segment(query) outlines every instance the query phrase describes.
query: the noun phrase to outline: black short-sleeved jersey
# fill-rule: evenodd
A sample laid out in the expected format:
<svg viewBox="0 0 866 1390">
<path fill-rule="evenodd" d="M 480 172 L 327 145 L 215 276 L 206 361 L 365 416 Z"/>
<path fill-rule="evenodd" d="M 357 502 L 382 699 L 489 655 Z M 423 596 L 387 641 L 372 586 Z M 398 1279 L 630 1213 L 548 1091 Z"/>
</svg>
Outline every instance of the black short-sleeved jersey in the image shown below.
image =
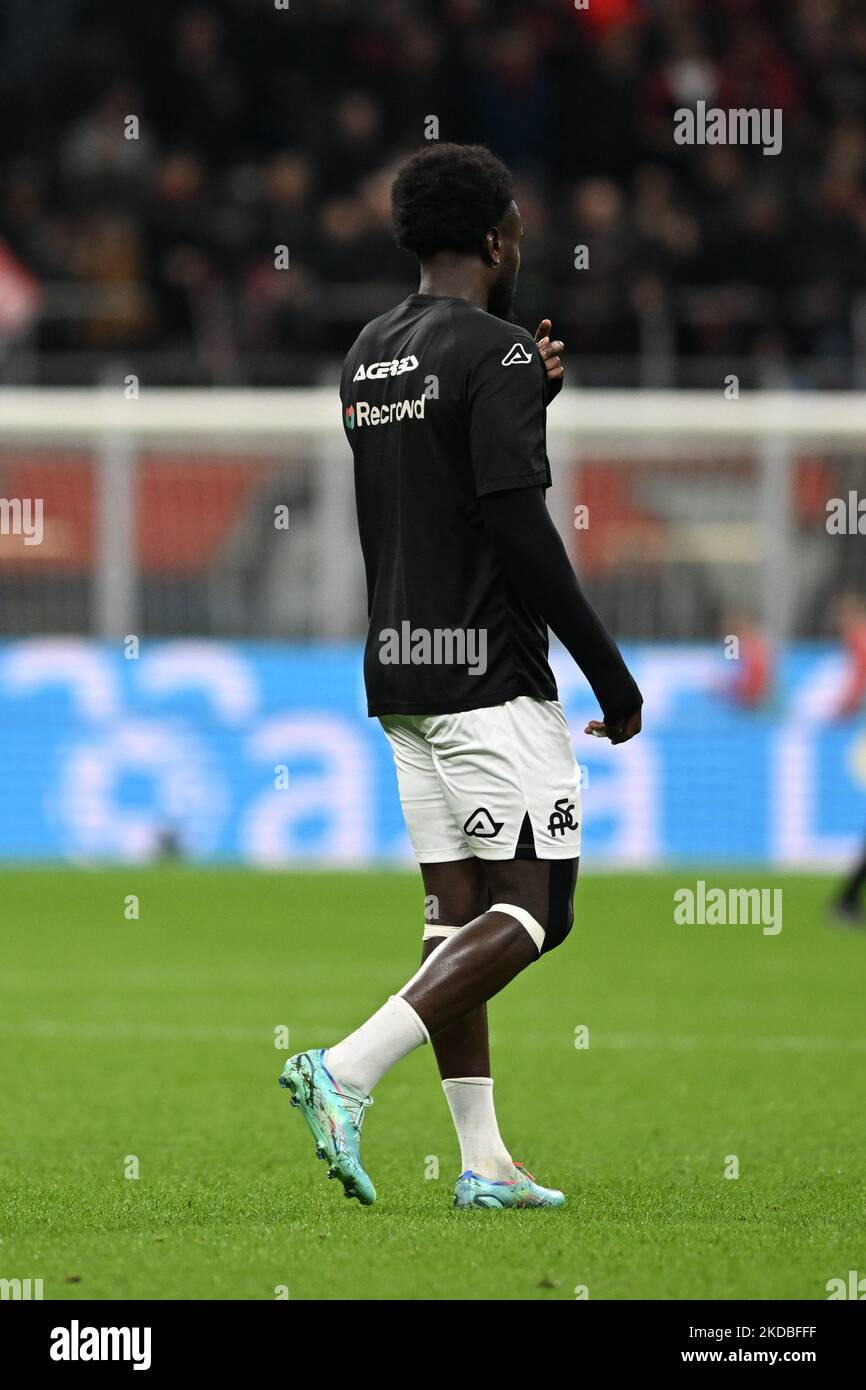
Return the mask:
<svg viewBox="0 0 866 1390">
<path fill-rule="evenodd" d="M 528 331 L 488 314 L 466 300 L 415 294 L 365 327 L 347 355 L 340 384 L 344 426 L 353 451 L 358 519 L 367 580 L 369 627 L 364 666 L 369 713 L 448 713 L 493 705 L 524 695 L 556 700 L 557 691 L 548 662 L 547 625 L 506 580 L 482 524 L 478 498 L 498 491 L 551 485 L 545 438 L 547 378 L 541 357 Z"/>
</svg>

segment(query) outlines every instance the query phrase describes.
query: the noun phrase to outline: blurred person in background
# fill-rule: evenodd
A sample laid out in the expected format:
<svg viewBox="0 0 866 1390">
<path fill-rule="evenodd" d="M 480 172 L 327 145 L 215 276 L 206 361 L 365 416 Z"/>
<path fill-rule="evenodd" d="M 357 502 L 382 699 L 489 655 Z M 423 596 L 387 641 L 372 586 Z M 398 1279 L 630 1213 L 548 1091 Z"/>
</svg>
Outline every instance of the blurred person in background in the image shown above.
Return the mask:
<svg viewBox="0 0 866 1390">
<path fill-rule="evenodd" d="M 775 658 L 771 642 L 759 624 L 743 611 L 732 611 L 725 615 L 722 626 L 725 642 L 736 636 L 738 646 L 736 658 L 730 660 L 731 672 L 730 677 L 721 688 L 722 695 L 733 705 L 747 711 L 755 710 L 767 705 L 772 697 L 775 666 Z"/>
<path fill-rule="evenodd" d="M 838 721 L 851 721 L 863 714 L 866 703 L 866 600 L 860 593 L 848 592 L 838 597 L 834 617 L 846 655 L 846 664 L 841 692 L 837 699 L 833 716 Z M 844 881 L 833 904 L 832 912 L 834 920 L 841 925 L 861 927 L 865 924 L 861 901 L 866 883 L 866 844 L 863 853 Z"/>
</svg>

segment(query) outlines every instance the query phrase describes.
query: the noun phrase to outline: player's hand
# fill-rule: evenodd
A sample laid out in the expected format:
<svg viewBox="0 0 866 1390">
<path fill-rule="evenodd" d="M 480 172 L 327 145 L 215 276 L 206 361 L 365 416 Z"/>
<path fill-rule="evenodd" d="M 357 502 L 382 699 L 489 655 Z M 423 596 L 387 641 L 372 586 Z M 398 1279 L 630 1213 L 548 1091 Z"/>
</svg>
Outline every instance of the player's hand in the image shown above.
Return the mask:
<svg viewBox="0 0 866 1390">
<path fill-rule="evenodd" d="M 586 734 L 608 739 L 613 744 L 621 744 L 636 736 L 641 730 L 642 724 L 641 709 L 637 709 L 632 714 L 615 724 L 609 724 L 596 720 L 590 720 L 584 730 Z"/>
<path fill-rule="evenodd" d="M 564 343 L 560 340 L 551 340 L 550 336 L 552 324 L 549 318 L 541 321 L 536 331 L 535 340 L 545 364 L 549 380 L 560 380 L 564 375 L 564 367 L 561 361 L 560 355 L 564 350 Z"/>
</svg>

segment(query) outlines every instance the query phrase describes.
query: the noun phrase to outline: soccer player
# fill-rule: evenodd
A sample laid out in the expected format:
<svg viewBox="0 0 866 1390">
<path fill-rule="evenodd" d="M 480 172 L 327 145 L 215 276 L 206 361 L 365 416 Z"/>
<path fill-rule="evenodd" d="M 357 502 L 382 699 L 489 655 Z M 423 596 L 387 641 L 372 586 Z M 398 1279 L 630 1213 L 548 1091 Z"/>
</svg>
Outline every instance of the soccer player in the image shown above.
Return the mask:
<svg viewBox="0 0 866 1390">
<path fill-rule="evenodd" d="M 851 720 L 862 712 L 866 703 L 866 600 L 857 592 L 847 592 L 840 595 L 836 603 L 834 617 L 841 635 L 847 658 L 843 689 L 832 716 L 839 721 Z M 837 925 L 862 928 L 864 923 L 861 899 L 866 883 L 866 845 L 843 883 L 832 906 L 832 917 Z"/>
<path fill-rule="evenodd" d="M 396 242 L 420 260 L 420 290 L 366 326 L 347 355 L 340 384 L 345 428 L 354 456 L 357 510 L 368 592 L 369 629 L 364 664 L 369 715 L 378 717 L 393 750 L 403 813 L 421 870 L 427 908 L 420 970 L 351 1035 L 331 1046 L 293 1055 L 280 1078 L 311 1127 L 317 1150 L 348 1195 L 370 1205 L 377 1195 L 359 1155 L 362 1117 L 380 1078 L 416 1047 L 431 1041 L 460 1143 L 462 1170 L 454 1192 L 457 1207 L 561 1206 L 564 1194 L 541 1187 L 511 1156 L 498 1130 L 493 1101 L 485 1004 L 527 966 L 560 945 L 570 931 L 580 843 L 579 774 L 548 658 L 547 626 L 557 635 L 591 684 L 603 715 L 584 730 L 620 745 L 640 731 L 642 697 L 614 643 L 585 598 L 545 506 L 551 480 L 545 442 L 546 406 L 562 385 L 561 342 L 551 339 L 548 319 L 534 337 L 510 321 L 523 232 L 508 170 L 484 147 L 435 144 L 408 159 L 395 180 L 392 197 Z"/>
</svg>

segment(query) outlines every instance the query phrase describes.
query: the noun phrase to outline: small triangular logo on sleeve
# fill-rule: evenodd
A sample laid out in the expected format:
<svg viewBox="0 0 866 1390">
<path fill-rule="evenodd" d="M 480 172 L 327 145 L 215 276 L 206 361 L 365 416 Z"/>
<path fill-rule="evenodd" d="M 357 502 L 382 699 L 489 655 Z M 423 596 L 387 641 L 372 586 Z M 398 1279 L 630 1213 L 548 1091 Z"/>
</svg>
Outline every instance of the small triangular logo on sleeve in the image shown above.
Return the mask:
<svg viewBox="0 0 866 1390">
<path fill-rule="evenodd" d="M 526 364 L 532 361 L 532 355 L 522 343 L 516 342 L 509 350 L 502 360 L 502 365 L 506 366 L 520 364 Z"/>
</svg>

